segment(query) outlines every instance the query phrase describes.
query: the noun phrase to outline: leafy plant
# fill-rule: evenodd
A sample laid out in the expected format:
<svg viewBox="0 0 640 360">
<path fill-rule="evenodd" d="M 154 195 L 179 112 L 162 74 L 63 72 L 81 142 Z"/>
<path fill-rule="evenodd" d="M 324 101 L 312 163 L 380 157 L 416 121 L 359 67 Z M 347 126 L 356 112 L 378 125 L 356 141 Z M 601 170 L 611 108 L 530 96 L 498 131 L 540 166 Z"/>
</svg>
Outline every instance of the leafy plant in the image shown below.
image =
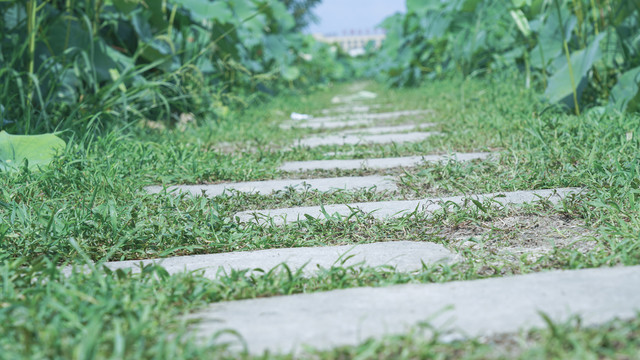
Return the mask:
<svg viewBox="0 0 640 360">
<path fill-rule="evenodd" d="M 396 86 L 420 84 L 423 80 L 457 72 L 466 76 L 493 73 L 510 69 L 525 70 L 526 76 L 525 86 L 530 86 L 532 78 L 537 79 L 536 86 L 542 90 L 547 101 L 574 110 L 578 115 L 583 105 L 601 105 L 634 111 L 636 100 L 638 79 L 633 71 L 640 63 L 640 5 L 637 1 L 615 0 L 602 1 L 582 0 L 514 0 L 509 3 L 497 0 L 461 0 L 444 2 L 435 0 L 407 0 L 407 14 L 390 16 L 382 25 L 387 31 L 388 35 L 381 52 L 381 56 L 371 68 L 370 73 L 382 74 L 383 79 Z"/>
<path fill-rule="evenodd" d="M 30 170 L 34 170 L 40 167 L 48 165 L 56 154 L 64 149 L 66 145 L 64 141 L 53 134 L 33 135 L 11 135 L 4 131 L 0 131 L 0 171 L 14 171 L 19 169 L 26 160 L 26 165 Z"/>
<path fill-rule="evenodd" d="M 336 74 L 334 65 L 339 56 L 326 56 L 328 45 L 320 44 L 296 30 L 309 21 L 309 11 L 317 2 L 312 1 L 242 0 L 162 0 L 64 1 L 20 0 L 0 3 L 0 95 L 3 105 L 20 104 L 2 112 L 0 127 L 16 133 L 42 132 L 71 127 L 84 129 L 148 119 L 176 122 L 182 113 L 191 113 L 197 116 L 219 116 L 227 106 L 243 106 L 285 88 L 323 83 L 340 78 L 343 74 Z"/>
</svg>

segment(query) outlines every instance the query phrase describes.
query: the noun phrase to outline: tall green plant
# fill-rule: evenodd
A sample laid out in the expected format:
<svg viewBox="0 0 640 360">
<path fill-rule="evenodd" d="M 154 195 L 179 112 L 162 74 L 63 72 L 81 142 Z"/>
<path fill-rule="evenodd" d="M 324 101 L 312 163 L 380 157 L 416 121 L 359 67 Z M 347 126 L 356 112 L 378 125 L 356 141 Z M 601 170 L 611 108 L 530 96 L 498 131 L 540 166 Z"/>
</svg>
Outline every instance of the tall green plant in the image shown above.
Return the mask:
<svg viewBox="0 0 640 360">
<path fill-rule="evenodd" d="M 407 14 L 390 17 L 383 23 L 388 35 L 376 63 L 372 65 L 371 71 L 394 85 L 415 85 L 426 79 L 457 72 L 467 76 L 484 74 L 511 69 L 525 72 L 525 86 L 530 86 L 530 79 L 540 79 L 532 85 L 543 91 L 549 103 L 559 105 L 580 114 L 586 106 L 625 104 L 624 110 L 632 110 L 637 98 L 632 86 L 616 86 L 621 80 L 628 84 L 634 76 L 630 72 L 640 64 L 640 2 L 624 0 L 515 0 L 509 2 L 494 0 L 457 0 L 444 2 L 436 0 L 407 0 Z M 614 87 L 616 99 L 611 98 Z"/>
<path fill-rule="evenodd" d="M 178 119 L 181 113 L 208 114 L 215 117 L 217 107 L 246 103 L 243 97 L 267 96 L 282 88 L 330 81 L 339 78 L 334 70 L 337 57 L 315 56 L 311 52 L 323 52 L 327 46 L 320 45 L 296 31 L 308 18 L 315 1 L 297 1 L 284 3 L 277 0 L 76 0 L 57 1 L 31 0 L 0 1 L 0 63 L 0 94 L 4 94 L 0 126 L 19 133 L 50 131 L 63 127 L 81 127 L 93 118 L 93 114 L 100 113 L 99 122 L 107 123 L 124 119 Z M 315 59 L 321 60 L 322 67 L 306 66 Z M 304 69 L 312 69 L 314 73 L 303 73 Z"/>
</svg>

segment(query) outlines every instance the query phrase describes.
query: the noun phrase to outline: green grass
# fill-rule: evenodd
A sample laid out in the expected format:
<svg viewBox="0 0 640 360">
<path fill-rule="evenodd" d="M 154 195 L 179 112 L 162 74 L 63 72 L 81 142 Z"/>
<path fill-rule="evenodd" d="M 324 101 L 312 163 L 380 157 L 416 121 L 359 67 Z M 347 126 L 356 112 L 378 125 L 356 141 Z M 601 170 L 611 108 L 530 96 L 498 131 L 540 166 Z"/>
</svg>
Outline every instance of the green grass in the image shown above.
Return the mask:
<svg viewBox="0 0 640 360">
<path fill-rule="evenodd" d="M 143 125 L 111 130 L 100 139 L 65 133 L 70 146 L 47 170 L 0 175 L 0 358 L 198 358 L 224 355 L 224 348 L 180 342 L 188 327 L 179 315 L 217 301 L 319 291 L 350 287 L 466 280 L 546 270 L 640 264 L 640 232 L 638 115 L 590 114 L 578 117 L 558 113 L 537 102 L 534 94 L 521 89 L 514 80 L 453 80 L 413 89 L 389 90 L 371 82 L 356 85 L 381 95 L 373 103 L 389 104 L 374 111 L 433 109 L 435 113 L 412 121 L 435 122 L 444 135 L 415 144 L 285 150 L 296 137 L 314 134 L 312 130 L 283 131 L 278 126 L 292 111 L 319 115 L 335 94 L 348 94 L 356 89 L 352 84 L 341 85 L 311 94 L 276 98 L 269 104 L 218 120 L 201 119 L 183 129 L 155 130 Z M 58 267 L 95 261 L 143 259 L 180 255 L 288 247 L 362 243 L 397 240 L 429 241 L 442 244 L 464 257 L 457 265 L 428 267 L 417 273 L 398 273 L 386 268 L 334 267 L 309 278 L 278 268 L 265 274 L 237 272 L 213 281 L 196 274 L 168 275 L 161 268 L 149 267 L 141 274 L 106 271 L 98 265 L 94 273 L 63 276 Z M 147 195 L 142 188 L 154 184 L 191 184 L 295 177 L 276 169 L 283 161 L 331 158 L 325 152 L 356 150 L 354 157 L 383 157 L 463 151 L 498 151 L 501 157 L 494 161 L 425 165 L 410 169 L 307 172 L 300 177 L 342 176 L 377 174 L 401 176 L 400 191 L 379 193 L 371 190 L 332 193 L 284 191 L 270 196 L 240 194 L 210 199 L 171 194 Z M 584 187 L 588 192 L 554 206 L 546 203 L 509 207 L 490 205 L 446 208 L 429 218 L 420 213 L 382 222 L 361 214 L 347 220 L 307 221 L 278 228 L 236 223 L 233 216 L 238 210 L 426 197 L 568 186 Z M 633 355 L 640 347 L 631 335 L 638 334 L 638 320 L 585 329 L 573 323 L 527 334 L 525 340 L 509 341 L 509 352 L 523 358 L 612 357 L 616 351 Z M 410 358 L 436 356 L 443 358 L 499 358 L 505 341 L 480 339 L 450 343 L 407 336 L 368 342 L 361 346 L 314 354 L 319 358 Z M 588 248 L 567 244 L 533 256 L 509 251 L 523 243 L 522 234 L 526 224 L 517 223 L 511 229 L 500 224 L 505 219 L 552 219 L 582 226 Z M 546 236 L 560 239 L 551 226 Z"/>
</svg>

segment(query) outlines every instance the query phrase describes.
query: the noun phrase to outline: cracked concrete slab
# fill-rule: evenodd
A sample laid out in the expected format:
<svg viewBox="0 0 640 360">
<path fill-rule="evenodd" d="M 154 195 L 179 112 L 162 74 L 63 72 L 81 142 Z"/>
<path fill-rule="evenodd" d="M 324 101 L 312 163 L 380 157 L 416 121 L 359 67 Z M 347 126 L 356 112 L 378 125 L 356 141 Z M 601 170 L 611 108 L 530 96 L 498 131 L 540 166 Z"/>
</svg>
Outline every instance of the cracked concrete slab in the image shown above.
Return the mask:
<svg viewBox="0 0 640 360">
<path fill-rule="evenodd" d="M 301 269 L 305 275 L 312 275 L 322 268 L 328 269 L 334 266 L 348 267 L 353 266 L 365 266 L 369 267 L 390 266 L 401 272 L 420 270 L 423 264 L 449 264 L 457 261 L 458 257 L 441 245 L 427 242 L 393 241 L 368 244 L 275 249 L 174 257 L 161 259 L 108 262 L 103 265 L 114 271 L 118 269 L 131 269 L 135 272 L 140 272 L 140 265 L 158 264 L 165 268 L 170 274 L 185 272 L 202 271 L 205 278 L 215 279 L 234 270 L 249 270 L 260 269 L 268 271 L 284 263 L 294 272 Z M 70 273 L 70 268 L 65 270 Z"/>
<path fill-rule="evenodd" d="M 564 322 L 577 314 L 584 326 L 596 325 L 615 319 L 631 319 L 637 317 L 640 306 L 640 266 L 563 271 L 554 271 L 489 279 L 432 284 L 413 284 L 376 288 L 365 287 L 316 293 L 217 303 L 188 317 L 201 321 L 191 330 L 201 339 L 208 338 L 222 330 L 234 330 L 246 342 L 248 353 L 259 355 L 265 352 L 302 354 L 305 346 L 326 350 L 340 346 L 355 346 L 371 338 L 379 339 L 384 336 L 406 333 L 426 322 L 445 334 L 442 338 L 450 340 L 515 332 L 526 329 L 547 327 L 541 313 L 546 314 L 553 322 Z M 227 333 L 220 336 L 215 342 L 231 344 L 231 349 L 241 349 L 237 337 Z M 430 330 L 425 329 L 415 336 L 431 336 Z"/>
<path fill-rule="evenodd" d="M 285 190 L 291 187 L 298 191 L 303 191 L 307 189 L 317 190 L 323 192 L 342 190 L 349 190 L 375 187 L 377 191 L 389 190 L 393 191 L 397 190 L 397 186 L 394 180 L 382 176 L 373 175 L 373 176 L 308 179 L 294 179 L 276 180 L 258 181 L 235 183 L 227 183 L 204 185 L 184 185 L 168 186 L 167 192 L 184 192 L 194 195 L 219 196 L 226 192 L 234 191 L 250 193 L 267 194 L 277 191 Z M 162 186 L 151 186 L 144 189 L 150 193 L 159 193 L 164 190 Z"/>
<path fill-rule="evenodd" d="M 298 146 L 308 147 L 312 148 L 321 146 L 346 145 L 356 145 L 379 144 L 397 143 L 398 144 L 410 142 L 418 142 L 423 141 L 432 136 L 442 134 L 439 132 L 409 132 L 411 133 L 389 134 L 359 135 L 348 134 L 346 135 L 338 135 L 316 136 L 301 139 L 294 144 Z"/>
<path fill-rule="evenodd" d="M 432 155 L 403 157 L 385 158 L 361 159 L 337 160 L 320 160 L 308 161 L 286 162 L 278 168 L 281 170 L 291 172 L 300 171 L 323 170 L 330 170 L 337 169 L 348 170 L 365 168 L 370 169 L 388 169 L 398 167 L 411 167 L 427 163 L 445 163 L 451 161 L 460 161 L 458 162 L 477 160 L 485 160 L 491 157 L 492 153 L 454 153 L 447 155 Z"/>
<path fill-rule="evenodd" d="M 402 216 L 415 211 L 430 213 L 442 208 L 441 203 L 453 203 L 462 205 L 473 200 L 481 201 L 490 200 L 502 204 L 517 204 L 528 203 L 544 199 L 556 204 L 567 196 L 573 194 L 577 194 L 582 190 L 578 188 L 559 188 L 553 189 L 507 192 L 501 192 L 486 194 L 448 197 L 417 200 L 390 201 L 344 204 L 276 209 L 246 211 L 235 214 L 234 218 L 238 218 L 240 222 L 255 222 L 262 225 L 268 224 L 281 225 L 297 221 L 303 221 L 310 217 L 317 219 L 324 219 L 328 216 L 333 217 L 338 216 L 342 218 L 350 216 L 356 211 L 361 211 L 372 216 L 377 219 L 382 219 Z"/>
</svg>

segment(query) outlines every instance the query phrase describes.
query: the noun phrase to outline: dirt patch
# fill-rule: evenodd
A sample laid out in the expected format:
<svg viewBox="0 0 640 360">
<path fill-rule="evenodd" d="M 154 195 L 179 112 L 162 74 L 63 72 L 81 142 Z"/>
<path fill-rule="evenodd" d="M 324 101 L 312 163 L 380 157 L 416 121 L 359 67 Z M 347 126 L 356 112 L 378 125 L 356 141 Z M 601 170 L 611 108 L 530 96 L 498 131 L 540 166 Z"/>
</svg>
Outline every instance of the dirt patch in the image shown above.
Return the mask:
<svg viewBox="0 0 640 360">
<path fill-rule="evenodd" d="M 531 260 L 550 252 L 555 248 L 567 248 L 586 253 L 594 249 L 597 243 L 596 237 L 597 233 L 588 227 L 582 220 L 568 217 L 558 214 L 543 214 L 539 215 L 531 214 L 522 215 L 518 214 L 506 217 L 493 219 L 489 221 L 477 221 L 464 223 L 456 227 L 443 230 L 439 235 L 450 240 L 452 246 L 461 250 L 466 249 L 483 252 L 487 252 L 493 255 L 505 256 L 518 258 L 524 254 L 530 255 Z"/>
</svg>

